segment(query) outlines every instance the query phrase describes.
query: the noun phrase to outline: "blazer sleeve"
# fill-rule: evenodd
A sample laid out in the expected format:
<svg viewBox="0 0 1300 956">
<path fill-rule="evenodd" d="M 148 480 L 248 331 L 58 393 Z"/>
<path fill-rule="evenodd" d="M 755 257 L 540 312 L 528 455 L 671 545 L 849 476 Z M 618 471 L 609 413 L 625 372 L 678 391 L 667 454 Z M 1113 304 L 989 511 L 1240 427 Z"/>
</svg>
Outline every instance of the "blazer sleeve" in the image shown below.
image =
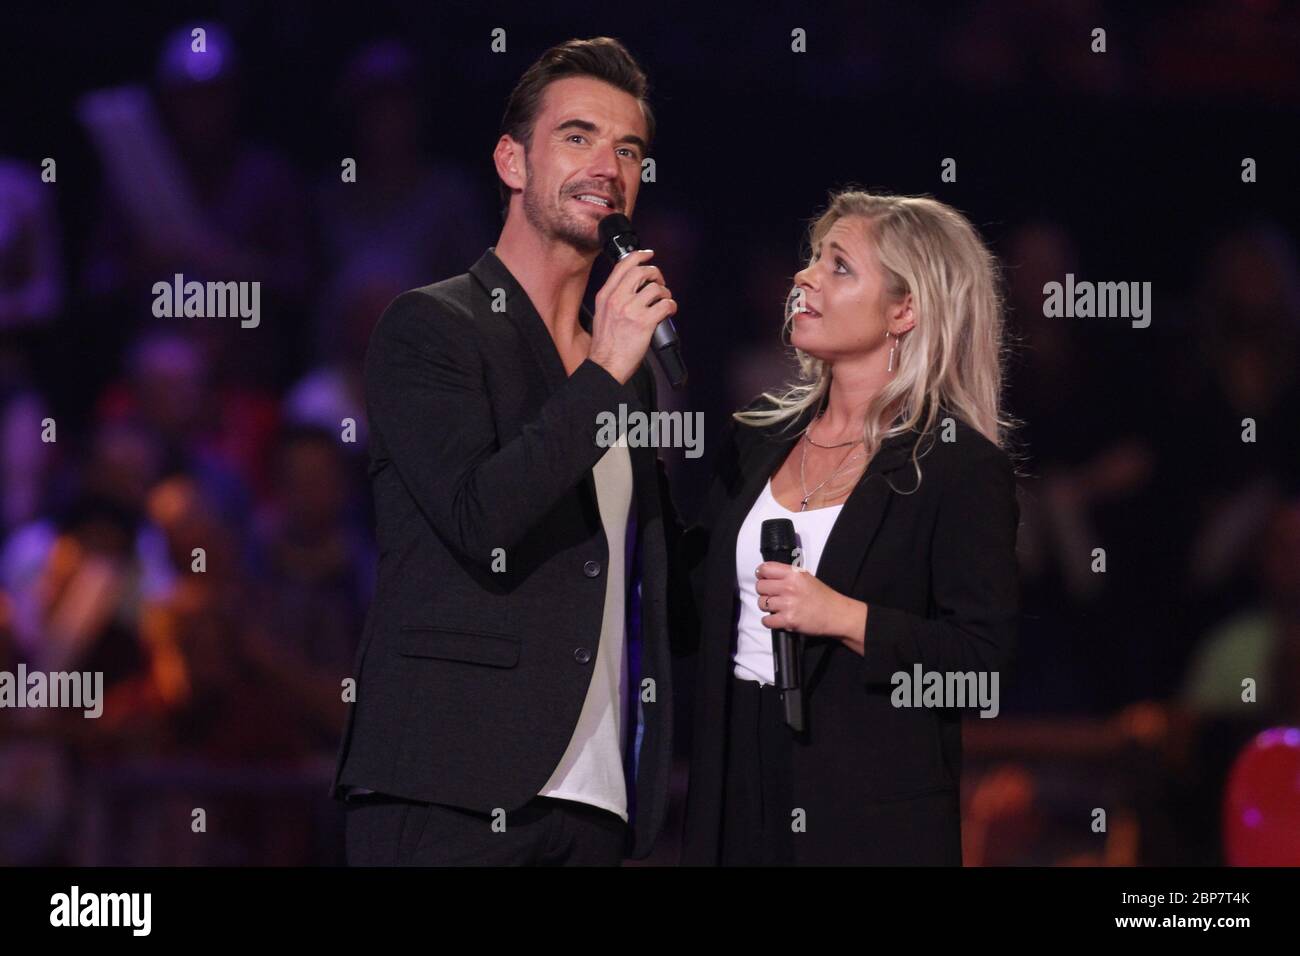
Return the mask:
<svg viewBox="0 0 1300 956">
<path fill-rule="evenodd" d="M 991 445 L 982 445 L 975 459 L 961 463 L 960 473 L 949 473 L 939 506 L 931 549 L 931 589 L 938 616 L 930 618 L 892 607 L 869 603 L 862 666 L 863 677 L 867 683 L 888 683 L 895 671 L 910 671 L 917 662 L 928 672 L 1001 671 L 1010 665 L 1015 645 L 1020 600 L 1016 540 L 1019 512 L 1013 466 L 1005 453 Z"/>
<path fill-rule="evenodd" d="M 587 359 L 550 397 L 517 436 L 499 448 L 481 354 L 466 326 L 469 318 L 423 292 L 411 291 L 396 298 L 381 317 L 372 336 L 364 364 L 364 385 L 370 425 L 405 486 L 437 533 L 468 562 L 490 568 L 494 548 L 511 549 L 545 513 L 593 467 L 606 449 L 597 446 L 598 412 L 612 410 L 635 395 L 599 365 Z"/>
</svg>

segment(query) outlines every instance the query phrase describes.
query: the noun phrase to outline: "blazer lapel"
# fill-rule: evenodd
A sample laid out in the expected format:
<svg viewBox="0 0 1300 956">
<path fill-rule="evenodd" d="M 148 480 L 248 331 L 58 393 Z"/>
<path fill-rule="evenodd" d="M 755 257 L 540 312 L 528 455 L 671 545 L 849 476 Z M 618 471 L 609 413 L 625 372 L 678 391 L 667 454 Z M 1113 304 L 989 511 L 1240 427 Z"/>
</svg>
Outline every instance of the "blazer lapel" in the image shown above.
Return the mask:
<svg viewBox="0 0 1300 956">
<path fill-rule="evenodd" d="M 910 463 L 910 456 L 918 438 L 915 433 L 906 433 L 885 439 L 847 500 L 834 524 L 818 564 L 817 578 L 839 593 L 849 593 L 884 518 L 893 494 L 890 484 L 906 489 L 912 487 L 905 474 L 895 474 Z M 814 685 L 818 668 L 835 640 L 815 637 L 804 641 L 803 661 L 805 686 Z"/>
<path fill-rule="evenodd" d="M 917 435 L 905 434 L 886 439 L 851 493 L 834 525 L 818 565 L 817 577 L 837 590 L 846 591 L 851 585 L 883 518 L 891 492 L 885 478 L 908 463 Z M 719 540 L 732 540 L 766 484 L 802 435 L 803 428 L 813 415 L 810 411 L 804 413 L 789 431 L 763 437 L 751 460 L 744 462 L 744 482 L 727 510 L 725 537 L 712 536 Z"/>
<path fill-rule="evenodd" d="M 886 479 L 905 489 L 908 485 L 893 474 L 908 464 L 917 436 L 913 433 L 886 438 L 851 494 L 834 525 L 818 565 L 817 577 L 843 594 L 849 591 L 886 513 L 892 492 Z M 706 580 L 711 593 L 735 593 L 735 545 L 739 529 L 764 486 L 799 439 L 816 410 L 810 408 L 787 431 L 780 429 L 754 437 L 755 447 L 741 456 L 742 484 L 718 519 L 710 535 L 712 542 L 730 542 L 730 548 L 711 547 Z M 807 688 L 814 686 L 818 669 L 833 641 L 825 638 L 804 639 L 802 652 L 804 683 Z M 730 626 L 735 605 L 726 603 L 728 620 L 706 621 L 705 628 Z M 719 654 L 730 654 L 730 650 L 717 641 Z"/>
<path fill-rule="evenodd" d="M 475 320 L 486 323 L 499 320 L 502 313 L 494 313 L 490 307 L 495 289 L 504 289 L 506 301 L 505 319 L 513 325 L 524 342 L 533 360 L 533 374 L 540 374 L 545 393 L 549 396 L 563 385 L 568 376 L 552 337 L 526 292 L 498 257 L 493 246 L 471 267 L 470 274 L 486 294 L 474 297 Z M 599 525 L 599 509 L 593 473 L 588 472 L 578 487 L 588 519 Z M 583 328 L 590 332 L 592 317 L 584 304 L 580 305 L 579 321 Z"/>
<path fill-rule="evenodd" d="M 786 431 L 777 428 L 776 433 L 756 435 L 752 440 L 755 444 L 752 450 L 742 454 L 740 463 L 742 478 L 739 489 L 716 519 L 710 534 L 711 542 L 728 542 L 728 547 L 710 547 L 709 564 L 706 578 L 711 593 L 734 595 L 736 588 L 736 543 L 740 528 L 763 488 L 800 436 L 803 426 L 809 414 Z M 734 611 L 734 600 L 726 603 L 727 625 L 731 624 Z M 718 653 L 729 654 L 731 650 L 718 642 Z M 753 557 L 756 566 L 763 558 L 756 553 Z"/>
<path fill-rule="evenodd" d="M 636 446 L 627 446 L 633 473 L 633 485 L 635 508 L 635 519 L 639 528 L 647 519 L 647 508 L 651 508 L 658 496 L 658 467 L 656 461 L 658 450 L 654 447 L 645 444 Z M 659 410 L 651 408 L 650 389 L 644 378 L 654 373 L 644 364 L 624 386 L 628 414 L 639 412 L 650 413 Z M 579 323 L 590 334 L 594 317 L 584 303 L 580 306 Z M 556 365 L 562 382 L 565 376 L 563 366 L 558 359 L 558 354 L 552 345 L 551 352 L 557 357 Z M 594 478 L 589 480 L 594 494 Z"/>
<path fill-rule="evenodd" d="M 648 444 L 635 446 L 629 445 L 628 449 L 633 471 L 637 521 L 642 524 L 647 519 L 648 509 L 652 508 L 659 495 L 659 482 L 657 461 L 658 449 Z M 650 393 L 645 377 L 653 373 L 644 366 L 628 382 L 627 391 L 629 395 L 628 412 L 643 412 L 649 414 L 659 410 L 651 408 Z M 584 306 L 582 320 L 584 328 L 589 328 L 591 318 Z"/>
<path fill-rule="evenodd" d="M 788 432 L 781 432 L 776 435 L 765 435 L 760 441 L 751 461 L 745 463 L 745 479 L 737 496 L 733 499 L 726 516 L 728 522 L 725 535 L 717 540 L 735 541 L 740 528 L 763 489 L 800 437 L 802 426 L 801 421 Z M 728 560 L 734 573 L 735 556 L 734 548 Z M 756 565 L 761 559 L 761 555 L 755 555 Z"/>
<path fill-rule="evenodd" d="M 475 300 L 480 319 L 496 317 L 500 313 L 493 313 L 490 308 L 495 289 L 504 289 L 506 301 L 504 314 L 525 341 L 546 386 L 546 391 L 551 394 L 562 385 L 566 377 L 564 366 L 550 334 L 524 289 L 490 248 L 469 271 L 486 293 L 486 299 L 477 296 Z"/>
</svg>

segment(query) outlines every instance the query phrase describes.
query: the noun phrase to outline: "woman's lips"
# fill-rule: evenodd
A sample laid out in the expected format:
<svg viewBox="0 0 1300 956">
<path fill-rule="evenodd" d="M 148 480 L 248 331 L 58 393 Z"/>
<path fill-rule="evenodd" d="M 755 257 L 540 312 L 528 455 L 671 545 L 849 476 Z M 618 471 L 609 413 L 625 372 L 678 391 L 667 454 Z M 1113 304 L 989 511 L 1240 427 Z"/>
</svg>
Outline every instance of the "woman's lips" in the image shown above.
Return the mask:
<svg viewBox="0 0 1300 956">
<path fill-rule="evenodd" d="M 794 291 L 791 296 L 791 311 L 793 315 L 798 316 L 802 315 L 808 317 L 815 318 L 819 318 L 820 314 L 811 308 L 807 303 L 805 290 L 799 288 Z"/>
</svg>

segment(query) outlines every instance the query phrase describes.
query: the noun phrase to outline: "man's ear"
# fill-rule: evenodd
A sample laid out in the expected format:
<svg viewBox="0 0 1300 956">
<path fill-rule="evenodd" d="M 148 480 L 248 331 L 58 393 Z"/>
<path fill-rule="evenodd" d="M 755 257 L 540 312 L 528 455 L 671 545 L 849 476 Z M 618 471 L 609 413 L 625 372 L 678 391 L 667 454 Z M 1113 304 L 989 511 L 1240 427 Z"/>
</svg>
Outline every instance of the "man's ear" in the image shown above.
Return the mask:
<svg viewBox="0 0 1300 956">
<path fill-rule="evenodd" d="M 526 184 L 526 166 L 523 146 L 507 134 L 503 134 L 496 145 L 493 154 L 497 175 L 509 189 L 524 189 Z"/>
</svg>

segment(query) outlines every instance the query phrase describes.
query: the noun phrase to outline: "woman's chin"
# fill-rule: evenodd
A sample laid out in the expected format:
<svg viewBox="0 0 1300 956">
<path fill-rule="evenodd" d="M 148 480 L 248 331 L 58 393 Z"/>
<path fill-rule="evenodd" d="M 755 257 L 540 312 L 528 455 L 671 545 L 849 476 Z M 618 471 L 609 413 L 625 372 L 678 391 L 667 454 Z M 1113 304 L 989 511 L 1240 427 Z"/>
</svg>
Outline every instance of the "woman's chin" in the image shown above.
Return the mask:
<svg viewBox="0 0 1300 956">
<path fill-rule="evenodd" d="M 790 337 L 790 342 L 793 347 L 805 354 L 817 359 L 821 359 L 824 357 L 819 353 L 823 352 L 814 336 L 803 334 L 796 328 L 794 332 Z"/>
</svg>

